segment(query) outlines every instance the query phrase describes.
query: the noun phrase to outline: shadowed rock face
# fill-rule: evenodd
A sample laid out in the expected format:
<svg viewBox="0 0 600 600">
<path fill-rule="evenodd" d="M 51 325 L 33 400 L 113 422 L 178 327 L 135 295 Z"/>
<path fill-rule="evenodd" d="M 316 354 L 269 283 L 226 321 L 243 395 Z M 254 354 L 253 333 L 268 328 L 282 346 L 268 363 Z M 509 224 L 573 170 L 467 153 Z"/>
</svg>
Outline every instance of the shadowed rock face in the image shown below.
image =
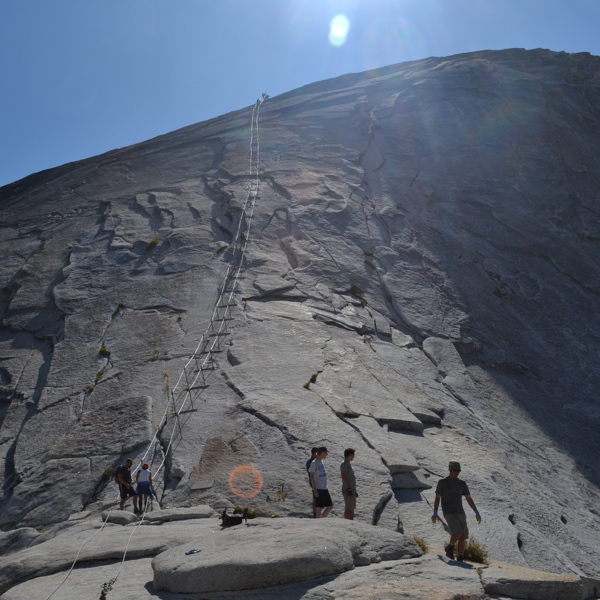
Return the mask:
<svg viewBox="0 0 600 600">
<path fill-rule="evenodd" d="M 5 530 L 59 523 L 80 510 L 97 510 L 118 497 L 108 470 L 129 455 L 153 461 L 155 487 L 164 504 L 179 506 L 251 503 L 261 514 L 309 515 L 311 497 L 304 465 L 311 446 L 325 444 L 331 451 L 326 463 L 336 514 L 343 510 L 339 464 L 348 445 L 356 448 L 355 468 L 359 492 L 357 519 L 420 536 L 441 547 L 448 537 L 429 522 L 436 480 L 445 475 L 448 459 L 459 460 L 485 523 L 473 532 L 495 558 L 552 572 L 598 575 L 600 411 L 598 403 L 600 308 L 600 58 L 545 51 L 507 50 L 428 59 L 316 83 L 246 109 L 130 147 L 40 173 L 0 189 L 0 315 L 0 471 L 4 478 L 0 522 Z M 184 407 L 185 365 L 210 323 L 228 267 L 237 263 L 246 248 L 234 299 L 205 376 L 208 387 L 196 388 Z M 250 501 L 234 496 L 229 480 L 234 467 L 250 463 L 262 474 L 262 488 Z M 241 494 L 255 493 L 258 479 L 232 483 Z M 257 167 L 259 187 L 253 214 L 244 202 L 253 195 Z"/>
</svg>

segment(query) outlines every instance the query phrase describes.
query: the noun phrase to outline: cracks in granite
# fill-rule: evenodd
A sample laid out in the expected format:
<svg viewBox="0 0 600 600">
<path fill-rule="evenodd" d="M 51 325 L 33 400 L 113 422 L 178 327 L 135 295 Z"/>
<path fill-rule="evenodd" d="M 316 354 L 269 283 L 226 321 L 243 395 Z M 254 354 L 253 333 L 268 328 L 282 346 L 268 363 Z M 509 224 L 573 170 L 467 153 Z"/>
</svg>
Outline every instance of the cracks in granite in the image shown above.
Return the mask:
<svg viewBox="0 0 600 600">
<path fill-rule="evenodd" d="M 228 387 L 235 392 L 242 402 L 238 403 L 238 407 L 244 412 L 256 418 L 265 424 L 280 431 L 289 447 L 296 448 L 295 444 L 300 441 L 297 437 L 290 433 L 286 426 L 277 422 L 251 406 L 245 402 L 246 396 L 242 390 L 235 384 L 224 370 L 222 374 Z"/>
<path fill-rule="evenodd" d="M 300 441 L 299 439 L 289 432 L 286 426 L 275 421 L 249 405 L 239 404 L 241 410 L 255 417 L 270 427 L 272 427 L 280 431 L 288 445 L 293 448 L 296 448 L 296 443 Z"/>
<path fill-rule="evenodd" d="M 15 462 L 15 456 L 21 435 L 27 423 L 38 411 L 39 401 L 46 386 L 52 363 L 55 345 L 64 339 L 64 333 L 65 315 L 56 302 L 54 294 L 55 287 L 65 281 L 64 268 L 70 264 L 70 252 L 69 250 L 62 266 L 49 284 L 45 296 L 47 300 L 46 305 L 40 308 L 35 318 L 30 321 L 40 321 L 36 328 L 29 329 L 23 328 L 11 328 L 10 333 L 14 337 L 20 334 L 30 335 L 32 339 L 32 348 L 13 384 L 14 393 L 18 393 L 18 386 L 28 365 L 36 353 L 42 354 L 42 363 L 38 370 L 35 384 L 30 400 L 24 404 L 27 409 L 12 443 L 6 454 L 5 462 L 2 505 L 9 501 L 18 478 Z M 17 278 L 26 272 L 28 260 L 11 280 L 16 284 Z M 6 306 L 3 316 L 10 311 L 10 306 L 16 294 L 12 294 Z M 32 254 L 29 259 L 42 253 L 46 246 L 43 242 L 36 253 Z"/>
<path fill-rule="evenodd" d="M 12 492 L 18 481 L 18 475 L 15 463 L 15 456 L 20 437 L 24 429 L 26 424 L 37 411 L 38 404 L 42 393 L 45 387 L 52 360 L 53 349 L 46 348 L 45 352 L 42 346 L 41 351 L 45 358 L 39 370 L 39 374 L 30 404 L 17 432 L 12 443 L 7 451 L 5 461 L 5 467 L 3 475 L 4 480 L 3 487 L 3 496 L 0 506 L 0 512 L 12 496 Z M 33 351 L 29 357 L 30 361 L 33 355 Z M 24 373 L 25 365 L 21 372 Z M 47 343 L 42 345 L 47 347 Z"/>
<path fill-rule="evenodd" d="M 548 259 L 550 263 L 554 268 L 558 274 L 567 278 L 583 290 L 596 296 L 600 296 L 600 290 L 592 288 L 586 285 L 571 274 L 561 269 L 551 255 L 548 255 Z"/>
</svg>

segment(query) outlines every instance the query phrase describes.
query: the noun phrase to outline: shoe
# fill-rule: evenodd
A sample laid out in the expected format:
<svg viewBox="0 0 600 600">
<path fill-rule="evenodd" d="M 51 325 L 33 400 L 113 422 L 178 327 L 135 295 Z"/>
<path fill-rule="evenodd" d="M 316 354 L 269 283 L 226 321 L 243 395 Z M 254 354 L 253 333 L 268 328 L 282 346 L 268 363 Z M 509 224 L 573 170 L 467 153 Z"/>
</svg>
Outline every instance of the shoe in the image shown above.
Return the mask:
<svg viewBox="0 0 600 600">
<path fill-rule="evenodd" d="M 454 560 L 454 546 L 451 544 L 449 544 L 449 545 L 445 547 L 445 552 L 446 556 L 452 560 Z"/>
<path fill-rule="evenodd" d="M 459 562 L 464 562 L 464 556 L 462 555 L 458 555 L 456 559 Z"/>
</svg>

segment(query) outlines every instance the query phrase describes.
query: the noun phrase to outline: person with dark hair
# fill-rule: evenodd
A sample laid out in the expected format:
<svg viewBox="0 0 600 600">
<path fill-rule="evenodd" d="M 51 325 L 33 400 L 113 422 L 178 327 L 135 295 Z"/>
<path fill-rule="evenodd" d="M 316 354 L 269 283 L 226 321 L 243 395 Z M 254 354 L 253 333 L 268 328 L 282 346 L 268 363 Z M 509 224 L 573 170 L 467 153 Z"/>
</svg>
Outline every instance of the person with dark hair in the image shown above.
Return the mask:
<svg viewBox="0 0 600 600">
<path fill-rule="evenodd" d="M 309 481 L 309 485 L 312 489 L 312 484 L 311 477 L 309 471 L 310 466 L 313 461 L 316 457 L 318 449 L 317 447 L 312 447 L 311 452 L 311 456 L 306 462 L 306 468 L 308 475 Z M 312 506 L 313 518 L 316 518 L 316 499 L 313 493 L 312 495 Z"/>
<path fill-rule="evenodd" d="M 355 448 L 347 448 L 344 452 L 344 461 L 341 463 L 340 468 L 342 480 L 342 494 L 345 502 L 344 519 L 353 520 L 356 506 L 357 493 L 356 488 L 356 481 L 351 461 L 354 461 L 355 452 Z"/>
<path fill-rule="evenodd" d="M 128 458 L 123 465 L 119 466 L 116 470 L 116 480 L 119 484 L 120 498 L 120 510 L 124 509 L 126 501 L 129 496 L 133 497 L 134 509 L 134 513 L 138 514 L 139 513 L 137 501 L 137 496 L 136 492 L 133 488 L 132 483 L 131 471 L 130 470 L 133 463 L 132 459 Z"/>
<path fill-rule="evenodd" d="M 309 470 L 313 492 L 315 498 L 316 510 L 316 518 L 325 518 L 331 512 L 333 505 L 327 486 L 327 478 L 323 461 L 327 457 L 328 451 L 326 447 L 319 447 L 317 451 L 317 455 L 310 465 Z"/>
<path fill-rule="evenodd" d="M 462 562 L 464 558 L 464 552 L 469 533 L 465 514 L 462 503 L 463 496 L 474 512 L 477 522 L 481 524 L 481 517 L 471 496 L 466 482 L 458 478 L 462 467 L 458 461 L 449 461 L 449 476 L 438 481 L 432 517 L 433 524 L 437 523 L 438 517 L 438 508 L 441 500 L 443 514 L 447 522 L 449 532 L 451 536 L 449 545 L 445 547 L 446 556 L 454 560 L 455 544 L 457 544 L 457 560 Z"/>
<path fill-rule="evenodd" d="M 140 511 L 147 509 L 148 503 L 148 499 L 153 500 L 152 483 L 152 477 L 148 463 L 143 463 L 141 470 L 138 470 L 136 474 L 137 490 L 137 495 L 139 498 Z"/>
</svg>

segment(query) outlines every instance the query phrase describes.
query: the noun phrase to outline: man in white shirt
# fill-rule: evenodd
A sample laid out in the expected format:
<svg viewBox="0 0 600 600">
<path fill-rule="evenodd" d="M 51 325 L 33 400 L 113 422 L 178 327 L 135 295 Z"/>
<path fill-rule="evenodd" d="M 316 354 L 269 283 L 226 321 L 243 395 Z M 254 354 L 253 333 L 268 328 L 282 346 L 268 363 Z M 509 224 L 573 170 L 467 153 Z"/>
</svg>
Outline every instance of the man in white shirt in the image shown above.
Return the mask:
<svg viewBox="0 0 600 600">
<path fill-rule="evenodd" d="M 323 461 L 327 457 L 328 451 L 326 447 L 319 447 L 315 458 L 310 465 L 309 472 L 312 487 L 316 505 L 316 518 L 325 518 L 331 512 L 333 505 L 327 486 L 327 478 Z"/>
</svg>

